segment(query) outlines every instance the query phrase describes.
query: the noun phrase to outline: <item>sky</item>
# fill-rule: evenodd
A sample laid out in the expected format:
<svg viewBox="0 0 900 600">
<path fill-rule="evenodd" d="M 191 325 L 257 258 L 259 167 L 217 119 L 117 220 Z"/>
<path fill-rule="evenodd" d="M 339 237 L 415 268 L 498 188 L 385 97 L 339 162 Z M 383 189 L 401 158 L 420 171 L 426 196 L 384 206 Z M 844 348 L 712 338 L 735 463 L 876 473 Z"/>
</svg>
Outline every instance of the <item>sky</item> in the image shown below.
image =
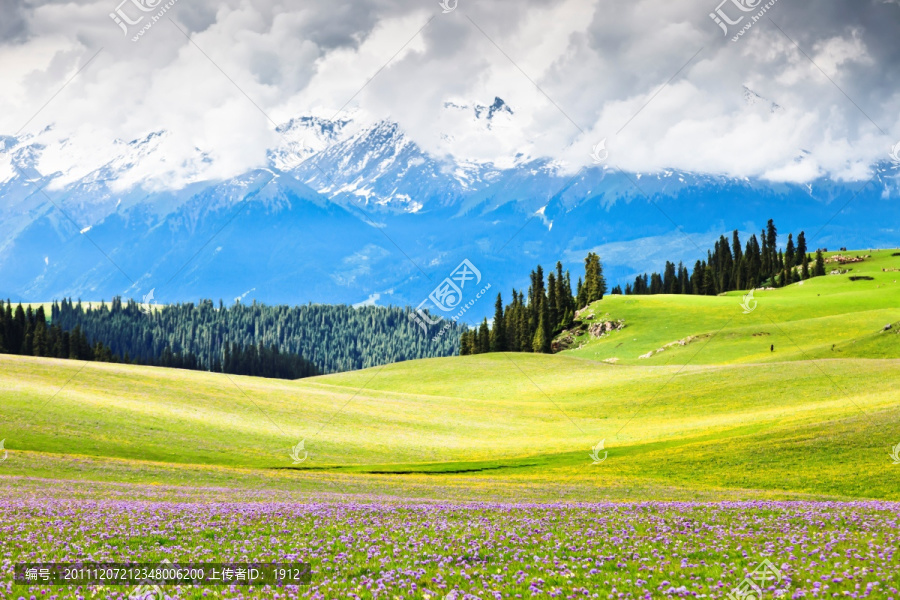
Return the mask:
<svg viewBox="0 0 900 600">
<path fill-rule="evenodd" d="M 134 163 L 121 186 L 141 184 L 178 188 L 197 180 L 228 178 L 266 164 L 267 151 L 284 144 L 275 127 L 301 115 L 352 119 L 351 131 L 390 118 L 426 151 L 449 161 L 491 162 L 506 168 L 533 159 L 551 159 L 563 173 L 591 164 L 591 150 L 602 141 L 611 165 L 639 174 L 667 169 L 802 183 L 825 177 L 846 181 L 865 181 L 900 141 L 900 8 L 898 0 L 614 0 L 516 0 L 372 1 L 114 0 L 53 2 L 0 0 L 0 133 L 43 145 L 40 172 L 59 174 L 53 186 L 67 185 L 123 154 L 128 142 L 158 133 L 158 151 Z M 489 127 L 458 106 L 490 105 L 499 96 L 513 111 Z M 11 172 L 8 155 L 0 157 L 0 177 Z"/>
</svg>

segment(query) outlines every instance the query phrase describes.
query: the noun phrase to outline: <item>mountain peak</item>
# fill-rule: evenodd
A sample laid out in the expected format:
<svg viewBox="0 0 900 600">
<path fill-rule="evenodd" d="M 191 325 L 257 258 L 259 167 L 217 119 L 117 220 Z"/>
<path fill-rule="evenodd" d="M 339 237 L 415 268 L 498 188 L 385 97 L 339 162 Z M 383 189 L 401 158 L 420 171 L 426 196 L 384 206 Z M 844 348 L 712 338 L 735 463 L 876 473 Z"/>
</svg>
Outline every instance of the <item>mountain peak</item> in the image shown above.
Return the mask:
<svg viewBox="0 0 900 600">
<path fill-rule="evenodd" d="M 748 106 L 763 105 L 768 104 L 769 111 L 773 113 L 783 111 L 782 107 L 776 103 L 765 98 L 745 85 L 742 86 L 743 92 L 743 97 L 745 102 Z"/>
<path fill-rule="evenodd" d="M 484 120 L 489 128 L 495 116 L 502 114 L 511 116 L 515 113 L 511 108 L 504 100 L 496 96 L 490 105 L 478 103 L 470 104 L 448 101 L 444 103 L 444 108 L 460 111 L 473 111 L 476 122 Z"/>
</svg>

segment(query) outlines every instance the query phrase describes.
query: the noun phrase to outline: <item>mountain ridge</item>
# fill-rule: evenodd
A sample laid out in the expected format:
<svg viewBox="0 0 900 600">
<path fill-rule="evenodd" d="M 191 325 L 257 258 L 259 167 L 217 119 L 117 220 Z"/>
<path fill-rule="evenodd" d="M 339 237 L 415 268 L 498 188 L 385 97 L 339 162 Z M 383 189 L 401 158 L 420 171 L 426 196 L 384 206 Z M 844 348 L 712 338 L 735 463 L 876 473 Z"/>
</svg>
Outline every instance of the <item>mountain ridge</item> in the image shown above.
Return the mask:
<svg viewBox="0 0 900 600">
<path fill-rule="evenodd" d="M 561 258 L 573 272 L 587 251 L 617 245 L 604 259 L 612 284 L 660 267 L 642 249 L 650 241 L 675 244 L 691 264 L 707 240 L 736 228 L 754 234 L 769 217 L 794 230 L 823 231 L 810 245 L 897 246 L 898 232 L 886 225 L 900 215 L 889 200 L 897 191 L 896 165 L 878 164 L 871 183 L 819 180 L 806 185 L 665 170 L 658 173 L 624 173 L 608 165 L 594 165 L 569 174 L 558 161 L 517 156 L 514 168 L 500 168 L 486 161 L 454 161 L 425 152 L 394 122 L 358 123 L 352 116 L 330 119 L 301 114 L 278 127 L 286 143 L 269 151 L 266 165 L 224 180 L 194 181 L 172 190 L 127 183 L 140 178 L 140 161 L 163 151 L 167 132 L 158 131 L 123 144 L 121 153 L 76 181 L 62 185 L 66 173 L 39 174 L 39 159 L 48 149 L 32 136 L 0 138 L 10 161 L 0 175 L 1 217 L 0 294 L 21 301 L 65 297 L 138 297 L 155 287 L 162 301 L 236 297 L 254 287 L 264 302 L 333 302 L 355 304 L 376 296 L 389 303 L 418 305 L 463 258 L 481 266 L 501 290 L 520 285 L 535 262 L 551 265 Z M 484 122 L 516 117 L 514 109 L 497 97 L 492 103 L 461 103 L 452 107 Z M 490 313 L 489 302 L 481 302 L 472 311 L 473 319 Z M 213 159 L 198 149 L 192 165 Z"/>
</svg>

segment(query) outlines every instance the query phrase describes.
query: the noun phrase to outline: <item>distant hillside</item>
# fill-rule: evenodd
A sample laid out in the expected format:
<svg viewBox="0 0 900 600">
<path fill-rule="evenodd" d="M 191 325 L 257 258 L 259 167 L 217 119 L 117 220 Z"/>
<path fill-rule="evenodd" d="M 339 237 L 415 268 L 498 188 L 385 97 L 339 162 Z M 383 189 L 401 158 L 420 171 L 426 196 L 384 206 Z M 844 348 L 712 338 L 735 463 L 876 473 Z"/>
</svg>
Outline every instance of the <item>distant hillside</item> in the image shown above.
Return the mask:
<svg viewBox="0 0 900 600">
<path fill-rule="evenodd" d="M 730 292 L 711 297 L 667 294 L 626 296 L 609 294 L 580 313 L 574 326 L 560 335 L 557 341 L 570 355 L 620 364 L 649 365 L 745 363 L 830 358 L 900 358 L 900 253 L 896 250 L 857 251 L 824 253 L 826 275 L 794 283 L 785 287 Z"/>
<path fill-rule="evenodd" d="M 145 179 L 132 171 L 138 165 L 165 158 L 167 132 L 155 132 L 117 145 L 119 155 L 88 173 L 84 180 L 64 185 L 61 172 L 39 173 L 46 156 L 66 155 L 66 149 L 47 147 L 29 135 L 0 138 L 0 145 L 18 168 L 0 174 L 0 296 L 17 301 L 63 297 L 108 298 L 116 296 L 139 298 L 153 290 L 163 303 L 202 298 L 236 298 L 249 291 L 269 303 L 357 303 L 372 298 L 382 305 L 418 305 L 463 258 L 471 261 L 496 290 L 527 287 L 527 272 L 536 264 L 552 265 L 558 260 L 573 271 L 590 251 L 602 258 L 610 287 L 631 282 L 639 273 L 662 269 L 665 261 L 690 265 L 723 234 L 723 223 L 740 224 L 743 238 L 759 231 L 759 216 L 773 217 L 787 231 L 822 231 L 808 240 L 813 247 L 896 245 L 898 237 L 889 224 L 900 220 L 898 167 L 888 162 L 876 167 L 877 178 L 860 190 L 860 182 L 820 179 L 805 185 L 677 172 L 626 173 L 607 165 L 592 165 L 576 173 L 555 161 L 518 156 L 508 168 L 486 163 L 456 162 L 417 146 L 397 123 L 331 121 L 300 114 L 280 130 L 295 146 L 273 148 L 268 165 L 224 180 L 202 180 L 173 191 L 127 184 Z M 508 113 L 503 102 L 486 98 L 444 110 L 463 111 L 484 122 L 525 117 Z M 480 301 L 466 313 L 473 323 L 493 313 L 491 304 Z M 36 189 L 54 189 L 52 202 Z M 582 148 L 586 157 L 595 139 Z"/>
<path fill-rule="evenodd" d="M 426 336 L 409 318 L 409 309 L 371 306 L 356 308 L 344 305 L 269 306 L 262 304 L 224 306 L 208 300 L 151 307 L 115 298 L 111 303 L 89 308 L 69 300 L 53 304 L 50 310 L 51 322 L 68 331 L 78 326 L 91 343 L 102 342 L 117 357 L 142 364 L 183 367 L 206 370 L 245 373 L 247 369 L 236 369 L 233 361 L 254 360 L 240 354 L 250 347 L 276 349 L 282 355 L 299 355 L 325 373 L 353 370 L 413 359 L 455 355 L 458 351 L 460 330 L 453 325 L 436 341 Z"/>
</svg>

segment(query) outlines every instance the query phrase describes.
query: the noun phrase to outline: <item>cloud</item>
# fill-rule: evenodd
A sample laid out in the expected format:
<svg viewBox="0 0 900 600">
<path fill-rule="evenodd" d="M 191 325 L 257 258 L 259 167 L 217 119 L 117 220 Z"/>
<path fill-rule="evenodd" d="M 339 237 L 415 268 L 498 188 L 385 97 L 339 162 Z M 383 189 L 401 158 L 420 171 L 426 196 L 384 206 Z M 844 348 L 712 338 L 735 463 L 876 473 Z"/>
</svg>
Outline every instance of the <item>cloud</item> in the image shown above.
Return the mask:
<svg viewBox="0 0 900 600">
<path fill-rule="evenodd" d="M 691 1 L 505 0 L 479 4 L 461 1 L 457 10 L 442 15 L 438 4 L 403 0 L 296 4 L 267 0 L 180 0 L 135 44 L 108 16 L 118 7 L 116 1 L 16 4 L 3 0 L 4 19 L 0 29 L 0 69 L 4 74 L 4 93 L 0 100 L 0 133 L 29 135 L 45 147 L 40 171 L 60 174 L 56 187 L 72 182 L 127 151 L 129 142 L 163 131 L 152 152 L 138 154 L 120 186 L 179 187 L 200 179 L 226 178 L 265 163 L 267 150 L 281 143 L 274 126 L 304 113 L 330 117 L 343 108 L 369 123 L 386 117 L 397 121 L 414 141 L 435 155 L 509 166 L 530 158 L 556 158 L 568 173 L 590 163 L 590 147 L 606 137 L 611 164 L 629 171 L 649 172 L 666 168 L 785 181 L 808 181 L 822 176 L 862 180 L 900 137 L 900 37 L 900 5 L 878 1 L 838 0 L 815 8 L 780 0 L 737 42 L 731 42 L 708 16 L 716 8 Z M 489 127 L 468 112 L 447 110 L 444 103 L 489 104 L 499 96 L 513 109 L 513 117 Z M 747 89 L 764 102 L 747 103 Z M 75 75 L 101 47 L 102 51 L 80 74 Z"/>
</svg>

